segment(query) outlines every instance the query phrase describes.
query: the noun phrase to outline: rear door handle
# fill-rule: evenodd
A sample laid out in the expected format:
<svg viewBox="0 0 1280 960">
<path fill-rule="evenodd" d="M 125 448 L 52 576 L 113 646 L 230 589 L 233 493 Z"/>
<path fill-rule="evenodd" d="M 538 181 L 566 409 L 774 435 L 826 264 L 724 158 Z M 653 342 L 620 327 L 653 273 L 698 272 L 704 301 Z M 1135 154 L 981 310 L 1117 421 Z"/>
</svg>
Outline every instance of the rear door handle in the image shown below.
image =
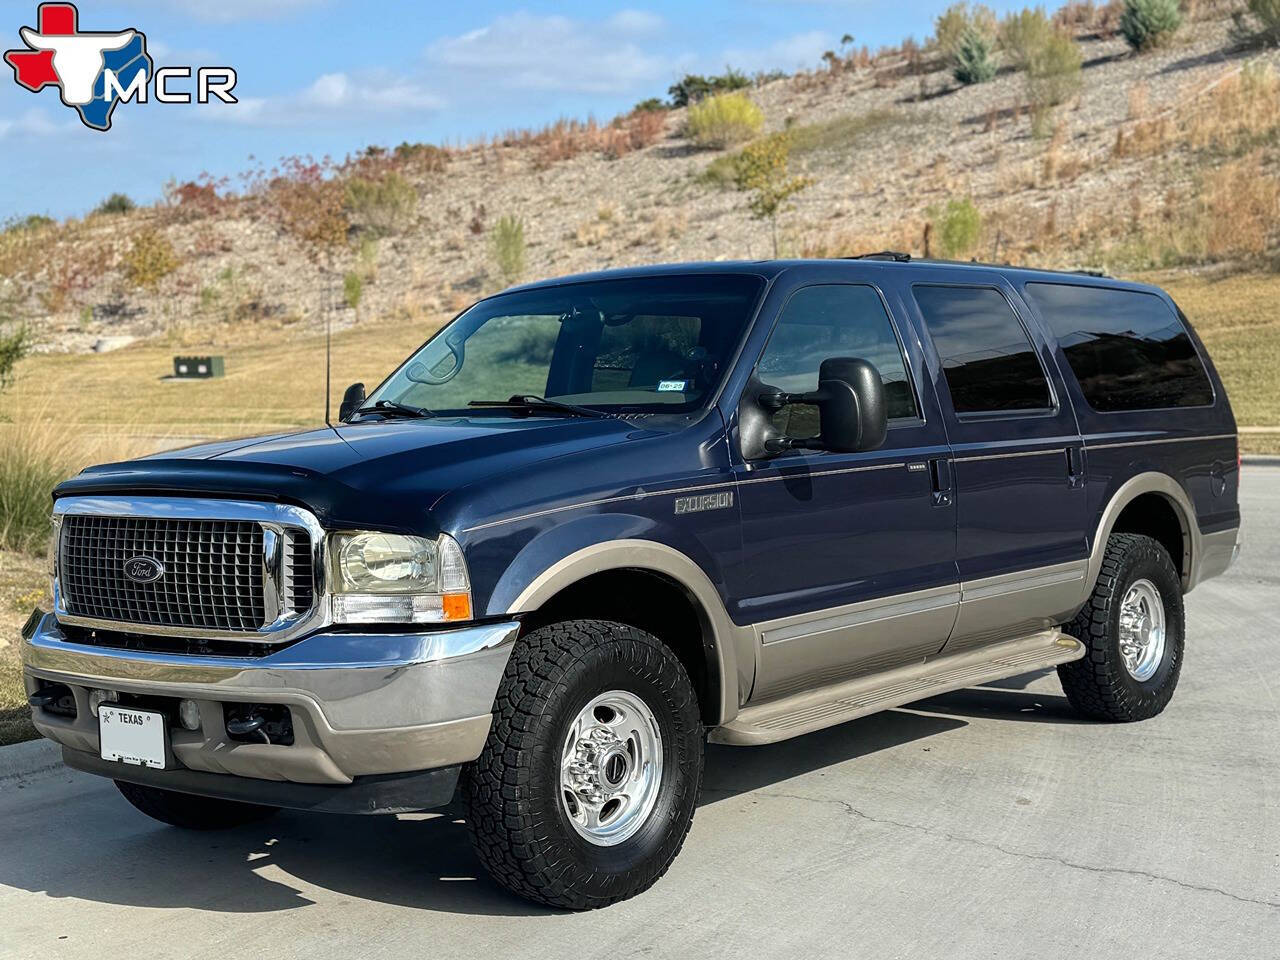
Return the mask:
<svg viewBox="0 0 1280 960">
<path fill-rule="evenodd" d="M 936 458 L 929 461 L 932 490 L 932 501 L 934 505 L 939 507 L 950 506 L 953 502 L 953 487 L 951 466 L 949 458 Z"/>
<path fill-rule="evenodd" d="M 1066 453 L 1068 484 L 1070 488 L 1077 488 L 1083 485 L 1084 481 L 1083 458 L 1081 449 L 1073 446 L 1066 448 Z"/>
</svg>

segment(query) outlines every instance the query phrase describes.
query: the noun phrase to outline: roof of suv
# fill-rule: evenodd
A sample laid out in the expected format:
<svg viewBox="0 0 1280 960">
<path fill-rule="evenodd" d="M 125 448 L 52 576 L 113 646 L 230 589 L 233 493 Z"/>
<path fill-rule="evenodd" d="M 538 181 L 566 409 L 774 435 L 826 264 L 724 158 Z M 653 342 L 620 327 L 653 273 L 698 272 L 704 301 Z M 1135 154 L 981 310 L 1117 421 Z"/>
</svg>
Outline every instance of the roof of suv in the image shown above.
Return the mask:
<svg viewBox="0 0 1280 960">
<path fill-rule="evenodd" d="M 771 279 L 792 268 L 843 265 L 883 269 L 902 269 L 918 272 L 947 269 L 966 268 L 1013 275 L 1024 281 L 1038 277 L 1061 279 L 1068 277 L 1084 283 L 1104 283 L 1108 285 L 1151 289 L 1146 285 L 1117 279 L 1095 271 L 1066 271 L 977 262 L 911 258 L 903 254 L 884 253 L 851 258 L 689 262 L 619 268 L 555 277 L 513 287 L 504 292 L 544 289 L 566 284 L 603 280 L 697 274 L 749 274 Z"/>
</svg>

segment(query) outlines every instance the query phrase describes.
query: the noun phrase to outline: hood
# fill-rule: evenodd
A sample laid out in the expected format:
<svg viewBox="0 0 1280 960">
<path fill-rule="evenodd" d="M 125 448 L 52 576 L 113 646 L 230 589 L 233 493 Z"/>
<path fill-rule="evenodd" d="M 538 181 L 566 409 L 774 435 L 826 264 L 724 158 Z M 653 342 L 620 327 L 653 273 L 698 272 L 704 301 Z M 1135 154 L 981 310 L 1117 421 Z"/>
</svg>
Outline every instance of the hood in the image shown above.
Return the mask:
<svg viewBox="0 0 1280 960">
<path fill-rule="evenodd" d="M 429 509 L 442 495 L 495 474 L 516 472 L 548 459 L 604 447 L 653 433 L 623 420 L 486 416 L 450 419 L 373 421 L 289 434 L 204 444 L 123 463 L 92 467 L 56 488 L 55 497 L 109 494 L 245 497 L 294 503 L 312 509 L 326 527 L 361 526 L 430 533 Z"/>
</svg>

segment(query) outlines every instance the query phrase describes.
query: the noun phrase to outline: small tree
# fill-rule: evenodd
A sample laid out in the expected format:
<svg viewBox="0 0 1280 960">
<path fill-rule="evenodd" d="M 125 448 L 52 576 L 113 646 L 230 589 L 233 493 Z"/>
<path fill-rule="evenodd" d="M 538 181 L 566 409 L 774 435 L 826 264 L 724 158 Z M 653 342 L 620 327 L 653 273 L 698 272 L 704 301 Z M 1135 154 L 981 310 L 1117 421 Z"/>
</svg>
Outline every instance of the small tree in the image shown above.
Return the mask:
<svg viewBox="0 0 1280 960">
<path fill-rule="evenodd" d="M 98 205 L 92 213 L 97 214 L 126 214 L 134 210 L 136 206 L 133 200 L 125 194 L 117 192 L 112 194 Z"/>
<path fill-rule="evenodd" d="M 770 221 L 774 256 L 778 256 L 778 237 L 777 220 L 789 199 L 812 184 L 812 178 L 790 175 L 789 166 L 791 135 L 784 132 L 775 134 L 743 148 L 735 160 L 735 184 L 739 190 L 751 192 L 747 205 L 755 218 Z"/>
<path fill-rule="evenodd" d="M 991 55 L 991 42 L 976 29 L 968 29 L 963 35 L 955 52 L 954 57 L 953 75 L 958 82 L 967 85 L 985 83 L 995 78 L 997 67 Z"/>
<path fill-rule="evenodd" d="M 490 233 L 490 251 L 502 282 L 509 286 L 517 282 L 525 271 L 525 257 L 526 249 L 523 220 L 513 215 L 507 215 L 498 219 Z"/>
<path fill-rule="evenodd" d="M 1014 68 L 1020 70 L 1026 70 L 1034 54 L 1042 48 L 1056 32 L 1043 7 L 1035 7 L 1008 14 L 1002 21 L 999 30 L 999 46 Z"/>
<path fill-rule="evenodd" d="M 1066 102 L 1079 91 L 1082 81 L 1082 57 L 1078 47 L 1065 31 L 1053 30 L 1039 47 L 1030 51 L 1026 66 L 1025 82 L 1031 110 L 1033 134 L 1044 137 L 1048 130 L 1048 121 L 1052 108 Z"/>
<path fill-rule="evenodd" d="M 16 365 L 30 351 L 31 337 L 28 328 L 24 325 L 19 325 L 6 332 L 0 330 L 0 392 L 13 383 Z"/>
<path fill-rule="evenodd" d="M 1124 0 L 1124 9 L 1120 21 L 1120 30 L 1128 43 L 1135 51 L 1144 51 L 1163 45 L 1171 40 L 1181 24 L 1181 14 L 1178 0 Z"/>
</svg>

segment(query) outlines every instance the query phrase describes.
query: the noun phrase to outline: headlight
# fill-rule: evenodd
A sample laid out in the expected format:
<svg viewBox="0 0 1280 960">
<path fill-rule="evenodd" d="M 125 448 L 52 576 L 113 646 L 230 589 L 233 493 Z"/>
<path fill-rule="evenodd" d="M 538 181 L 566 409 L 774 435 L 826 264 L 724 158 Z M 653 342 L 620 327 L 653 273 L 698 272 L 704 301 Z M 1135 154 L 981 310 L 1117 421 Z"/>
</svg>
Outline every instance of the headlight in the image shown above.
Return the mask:
<svg viewBox="0 0 1280 960">
<path fill-rule="evenodd" d="M 333 620 L 340 623 L 431 623 L 469 620 L 472 616 L 469 580 L 462 551 L 453 539 L 444 534 L 437 540 L 386 533 L 336 533 L 330 538 L 334 591 L 332 599 Z"/>
</svg>

